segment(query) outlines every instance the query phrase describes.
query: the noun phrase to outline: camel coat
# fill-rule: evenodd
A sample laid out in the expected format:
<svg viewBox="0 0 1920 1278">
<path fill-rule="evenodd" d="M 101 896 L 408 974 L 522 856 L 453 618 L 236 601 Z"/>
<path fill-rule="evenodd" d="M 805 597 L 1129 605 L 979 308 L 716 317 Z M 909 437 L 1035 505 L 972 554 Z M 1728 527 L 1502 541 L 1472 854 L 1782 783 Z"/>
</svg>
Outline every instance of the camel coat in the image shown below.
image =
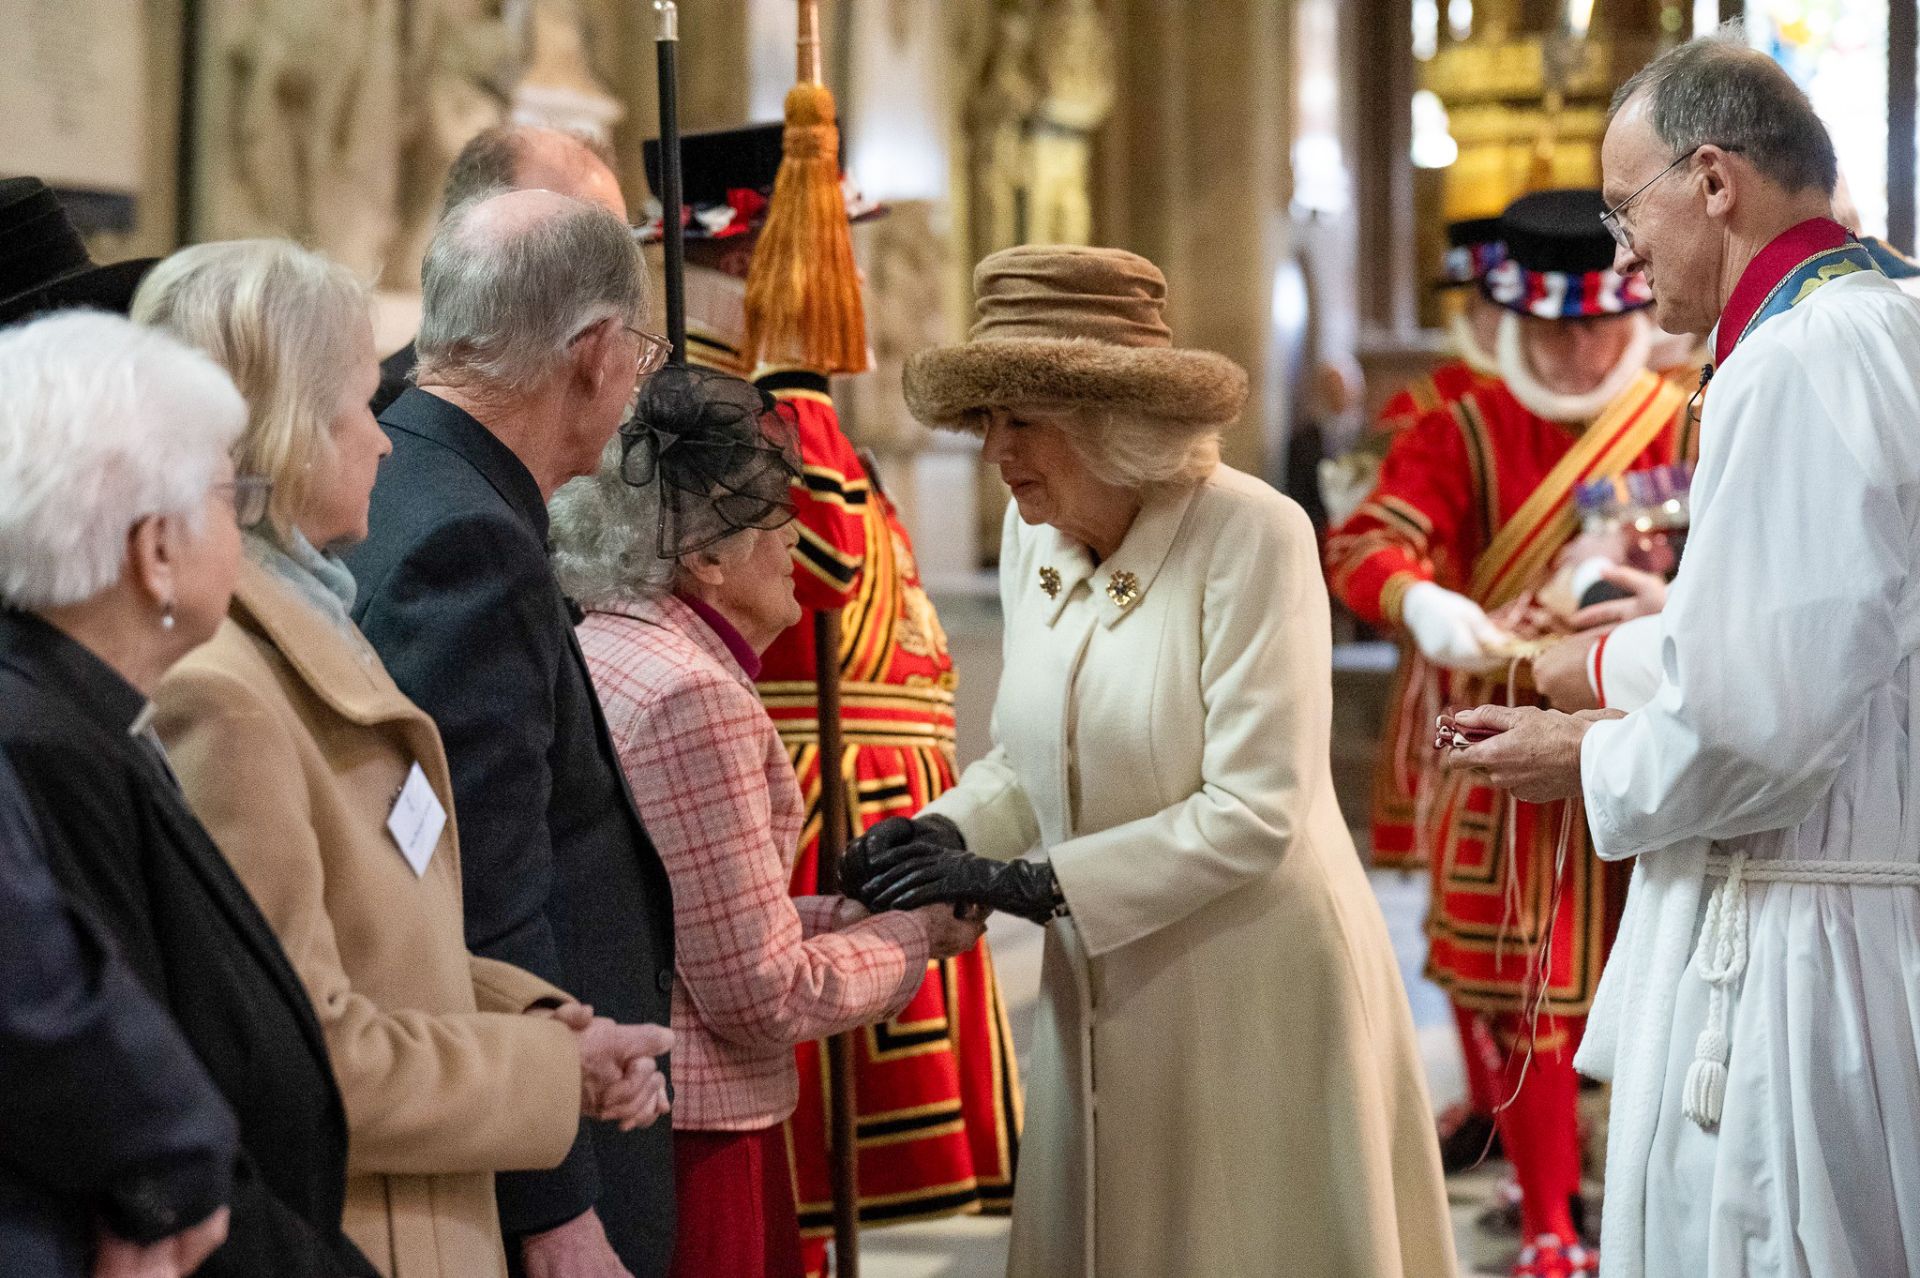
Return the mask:
<svg viewBox="0 0 1920 1278">
<path fill-rule="evenodd" d="M 220 632 L 170 671 L 156 695 L 157 725 L 190 802 L 271 923 L 315 1005 L 348 1114 L 349 1155 L 344 1229 L 388 1278 L 505 1278 L 492 1171 L 554 1167 L 572 1146 L 580 1123 L 580 1067 L 572 1032 L 554 1020 L 520 1013 L 570 999 L 562 992 L 512 966 L 468 955 L 463 937 L 460 867 L 447 766 L 435 724 L 394 686 L 372 649 L 259 563 L 249 561 Z M 423 874 L 416 875 L 385 823 L 415 761 L 450 816 Z"/>
<path fill-rule="evenodd" d="M 1071 915 L 1048 925 L 1008 1269 L 1017 1278 L 1162 1278 L 1180 1273 L 1220 1278 L 1451 1276 L 1454 1252 L 1431 1116 L 1410 1014 L 1384 923 L 1336 805 L 1328 758 L 1331 707 L 1329 615 L 1313 532 L 1302 511 L 1263 483 L 1222 466 L 1197 487 L 1150 497 L 1117 553 L 1096 568 L 1085 548 L 1049 527 L 1027 528 L 1010 509 L 1000 564 L 1006 659 L 995 715 L 996 748 L 928 809 L 956 820 L 975 852 L 1006 859 L 1037 848 L 1052 861 Z"/>
</svg>

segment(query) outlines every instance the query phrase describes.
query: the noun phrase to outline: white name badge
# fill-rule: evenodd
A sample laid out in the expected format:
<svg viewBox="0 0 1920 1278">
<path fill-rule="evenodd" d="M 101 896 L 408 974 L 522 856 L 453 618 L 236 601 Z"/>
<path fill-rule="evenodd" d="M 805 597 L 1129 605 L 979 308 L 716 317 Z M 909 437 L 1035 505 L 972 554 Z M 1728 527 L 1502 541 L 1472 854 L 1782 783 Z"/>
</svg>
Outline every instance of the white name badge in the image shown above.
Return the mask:
<svg viewBox="0 0 1920 1278">
<path fill-rule="evenodd" d="M 387 821 L 387 828 L 417 876 L 424 876 L 447 820 L 447 815 L 420 766 L 416 761 L 398 796 Z"/>
</svg>

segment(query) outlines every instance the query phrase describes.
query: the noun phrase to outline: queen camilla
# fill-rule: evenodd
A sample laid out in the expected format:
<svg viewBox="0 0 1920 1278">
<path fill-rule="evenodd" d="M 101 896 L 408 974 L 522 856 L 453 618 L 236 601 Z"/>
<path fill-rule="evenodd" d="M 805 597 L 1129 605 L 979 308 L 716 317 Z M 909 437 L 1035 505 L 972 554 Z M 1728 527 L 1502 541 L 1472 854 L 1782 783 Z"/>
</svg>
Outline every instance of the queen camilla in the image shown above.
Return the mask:
<svg viewBox="0 0 1920 1278">
<path fill-rule="evenodd" d="M 984 433 L 984 451 L 1013 489 L 1000 562 L 1006 662 L 994 718 L 995 748 L 917 820 L 879 826 L 850 851 L 847 882 L 875 910 L 942 902 L 992 907 L 1048 925 L 1009 1267 L 1011 1275 L 1448 1275 L 1455 1269 L 1441 1175 L 1411 1019 L 1387 934 L 1335 801 L 1328 758 L 1331 705 L 1328 605 L 1308 518 L 1269 486 L 1219 463 L 1218 434 L 1245 402 L 1246 374 L 1224 356 L 1172 346 L 1161 271 L 1137 255 L 1106 249 L 1019 247 L 990 256 L 977 267 L 978 318 L 967 343 L 917 355 L 906 368 L 907 403 L 926 424 Z"/>
</svg>

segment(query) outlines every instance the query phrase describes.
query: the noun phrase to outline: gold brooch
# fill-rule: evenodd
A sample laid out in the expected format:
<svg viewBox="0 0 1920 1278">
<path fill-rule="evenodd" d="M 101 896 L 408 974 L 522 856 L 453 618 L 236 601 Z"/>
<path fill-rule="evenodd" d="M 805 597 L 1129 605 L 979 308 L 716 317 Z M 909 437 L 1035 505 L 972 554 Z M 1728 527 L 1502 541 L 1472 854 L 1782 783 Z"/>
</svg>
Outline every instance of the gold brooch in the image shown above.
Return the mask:
<svg viewBox="0 0 1920 1278">
<path fill-rule="evenodd" d="M 1138 599 L 1140 592 L 1139 581 L 1135 574 L 1129 571 L 1120 571 L 1112 574 L 1104 591 L 1112 602 L 1122 609 L 1130 608 Z"/>
<path fill-rule="evenodd" d="M 1062 581 L 1061 576 L 1057 568 L 1050 566 L 1042 566 L 1039 570 L 1040 587 L 1050 600 L 1056 599 L 1062 587 Z"/>
</svg>

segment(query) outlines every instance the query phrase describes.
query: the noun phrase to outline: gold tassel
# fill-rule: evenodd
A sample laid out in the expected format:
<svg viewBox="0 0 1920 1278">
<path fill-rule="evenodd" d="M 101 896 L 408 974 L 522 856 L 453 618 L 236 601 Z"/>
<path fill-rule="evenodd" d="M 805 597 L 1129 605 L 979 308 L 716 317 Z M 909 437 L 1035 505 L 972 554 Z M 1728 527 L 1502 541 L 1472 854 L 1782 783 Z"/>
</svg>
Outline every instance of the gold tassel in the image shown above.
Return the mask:
<svg viewBox="0 0 1920 1278">
<path fill-rule="evenodd" d="M 767 216 L 749 269 L 746 303 L 746 346 L 756 364 L 801 367 L 827 374 L 864 372 L 870 367 L 860 283 L 840 181 L 838 132 L 834 99 L 815 72 L 796 84 L 786 97 L 783 154 Z M 802 2 L 802 66 L 808 61 L 808 5 Z"/>
</svg>

